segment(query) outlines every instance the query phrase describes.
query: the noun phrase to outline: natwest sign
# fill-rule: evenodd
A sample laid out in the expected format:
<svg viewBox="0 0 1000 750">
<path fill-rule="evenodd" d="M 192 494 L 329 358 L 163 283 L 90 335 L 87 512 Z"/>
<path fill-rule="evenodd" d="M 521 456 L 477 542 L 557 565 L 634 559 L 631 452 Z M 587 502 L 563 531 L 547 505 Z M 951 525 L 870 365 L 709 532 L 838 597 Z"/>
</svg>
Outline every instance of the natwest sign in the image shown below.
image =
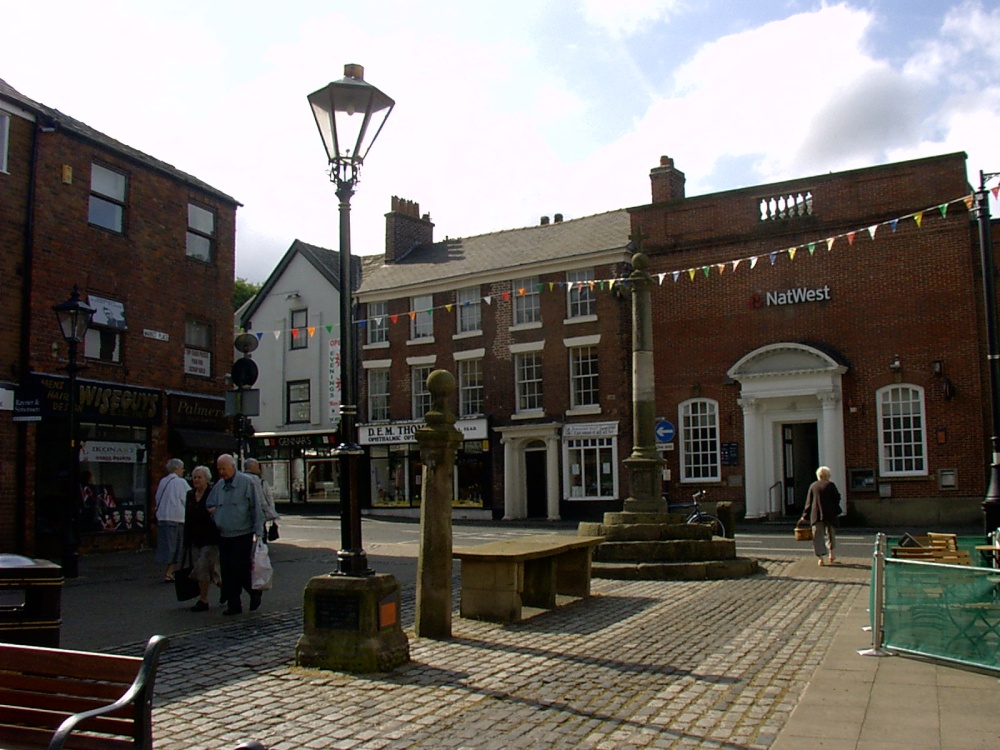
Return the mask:
<svg viewBox="0 0 1000 750">
<path fill-rule="evenodd" d="M 776 306 L 825 301 L 832 299 L 829 284 L 822 287 L 812 288 L 806 287 L 791 288 L 783 291 L 768 291 L 763 299 L 759 294 L 751 294 L 750 307 L 759 308 L 766 306 Z"/>
</svg>

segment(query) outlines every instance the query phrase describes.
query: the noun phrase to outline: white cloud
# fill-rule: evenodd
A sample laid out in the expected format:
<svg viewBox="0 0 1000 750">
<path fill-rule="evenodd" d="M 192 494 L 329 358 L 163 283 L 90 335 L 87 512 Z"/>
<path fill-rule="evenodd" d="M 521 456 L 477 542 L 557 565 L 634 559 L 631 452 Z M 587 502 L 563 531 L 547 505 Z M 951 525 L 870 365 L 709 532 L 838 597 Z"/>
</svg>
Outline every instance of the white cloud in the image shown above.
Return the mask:
<svg viewBox="0 0 1000 750">
<path fill-rule="evenodd" d="M 683 8 L 682 0 L 583 0 L 582 5 L 586 22 L 605 30 L 611 37 L 616 39 L 634 34 L 644 25 L 667 20 L 671 16 Z"/>
</svg>

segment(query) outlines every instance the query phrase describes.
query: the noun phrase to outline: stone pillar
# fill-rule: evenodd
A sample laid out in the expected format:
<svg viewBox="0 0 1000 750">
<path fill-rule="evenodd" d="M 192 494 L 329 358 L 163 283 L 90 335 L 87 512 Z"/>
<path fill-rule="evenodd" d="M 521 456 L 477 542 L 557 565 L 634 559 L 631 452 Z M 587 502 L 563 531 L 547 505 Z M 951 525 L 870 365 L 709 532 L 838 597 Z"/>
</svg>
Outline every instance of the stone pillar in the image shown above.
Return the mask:
<svg viewBox="0 0 1000 750">
<path fill-rule="evenodd" d="M 628 277 L 632 290 L 633 346 L 633 452 L 624 462 L 629 478 L 630 495 L 624 502 L 624 510 L 628 512 L 666 512 L 666 505 L 661 496 L 661 472 L 663 461 L 655 449 L 655 388 L 651 302 L 652 279 L 648 272 L 649 258 L 641 251 L 642 235 L 640 230 L 636 241 L 640 250 L 632 257 L 633 273 Z"/>
<path fill-rule="evenodd" d="M 560 502 L 559 491 L 559 440 L 555 437 L 547 437 L 545 440 L 546 446 L 547 514 L 548 520 L 560 520 L 559 506 Z"/>
<path fill-rule="evenodd" d="M 819 434 L 820 464 L 828 466 L 831 470 L 831 478 L 841 491 L 842 495 L 846 497 L 846 463 L 844 439 L 843 402 L 840 393 L 836 391 L 829 391 L 816 394 L 822 406 L 822 415 Z"/>
<path fill-rule="evenodd" d="M 745 500 L 745 514 L 746 518 L 778 517 L 782 515 L 784 499 L 780 497 L 777 507 L 772 507 L 766 478 L 764 453 L 763 446 L 767 445 L 770 439 L 764 432 L 765 428 L 762 418 L 759 401 L 751 397 L 742 397 L 736 401 L 743 411 L 744 429 L 744 452 L 745 474 L 744 484 Z"/>
<path fill-rule="evenodd" d="M 520 478 L 516 462 L 517 458 L 516 445 L 513 438 L 505 437 L 501 441 L 504 448 L 504 520 L 510 520 L 523 517 L 518 514 L 517 501 L 519 494 Z"/>
<path fill-rule="evenodd" d="M 420 637 L 451 638 L 452 590 L 452 528 L 451 519 L 454 496 L 453 476 L 456 453 L 462 441 L 462 433 L 454 427 L 456 417 L 448 408 L 446 399 L 455 390 L 455 378 L 446 370 L 435 370 L 428 376 L 427 385 L 432 397 L 432 406 L 425 416 L 425 425 L 416 431 L 423 467 L 420 536 L 416 589 L 415 634 Z"/>
</svg>

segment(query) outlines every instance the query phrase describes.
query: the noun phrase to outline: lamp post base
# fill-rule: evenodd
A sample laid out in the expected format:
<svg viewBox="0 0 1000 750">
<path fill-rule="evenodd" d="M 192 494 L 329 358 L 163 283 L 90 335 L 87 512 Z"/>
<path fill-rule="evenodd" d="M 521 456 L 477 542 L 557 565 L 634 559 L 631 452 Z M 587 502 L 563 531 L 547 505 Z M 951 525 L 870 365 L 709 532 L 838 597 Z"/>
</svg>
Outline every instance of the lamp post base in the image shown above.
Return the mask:
<svg viewBox="0 0 1000 750">
<path fill-rule="evenodd" d="M 1000 464 L 994 463 L 991 466 L 990 481 L 985 500 L 982 504 L 983 517 L 984 521 L 984 535 L 988 537 L 992 532 L 1000 527 Z"/>
<path fill-rule="evenodd" d="M 307 584 L 304 593 L 304 629 L 296 646 L 295 661 L 298 666 L 355 673 L 387 672 L 410 661 L 409 642 L 400 622 L 400 588 L 394 576 L 387 574 L 374 574 L 367 576 L 325 575 L 312 578 Z"/>
</svg>

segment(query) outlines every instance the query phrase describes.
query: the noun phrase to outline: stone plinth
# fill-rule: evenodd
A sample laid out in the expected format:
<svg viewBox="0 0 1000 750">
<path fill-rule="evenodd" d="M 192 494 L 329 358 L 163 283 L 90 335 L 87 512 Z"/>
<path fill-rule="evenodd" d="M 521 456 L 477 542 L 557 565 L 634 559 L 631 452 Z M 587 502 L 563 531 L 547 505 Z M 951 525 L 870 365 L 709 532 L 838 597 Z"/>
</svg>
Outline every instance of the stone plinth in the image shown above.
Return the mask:
<svg viewBox="0 0 1000 750">
<path fill-rule="evenodd" d="M 296 647 L 295 662 L 299 666 L 359 673 L 387 672 L 409 661 L 409 642 L 400 622 L 400 589 L 395 577 L 389 574 L 375 574 L 368 576 L 325 575 L 314 577 L 307 583 L 304 593 L 304 629 Z"/>
</svg>

